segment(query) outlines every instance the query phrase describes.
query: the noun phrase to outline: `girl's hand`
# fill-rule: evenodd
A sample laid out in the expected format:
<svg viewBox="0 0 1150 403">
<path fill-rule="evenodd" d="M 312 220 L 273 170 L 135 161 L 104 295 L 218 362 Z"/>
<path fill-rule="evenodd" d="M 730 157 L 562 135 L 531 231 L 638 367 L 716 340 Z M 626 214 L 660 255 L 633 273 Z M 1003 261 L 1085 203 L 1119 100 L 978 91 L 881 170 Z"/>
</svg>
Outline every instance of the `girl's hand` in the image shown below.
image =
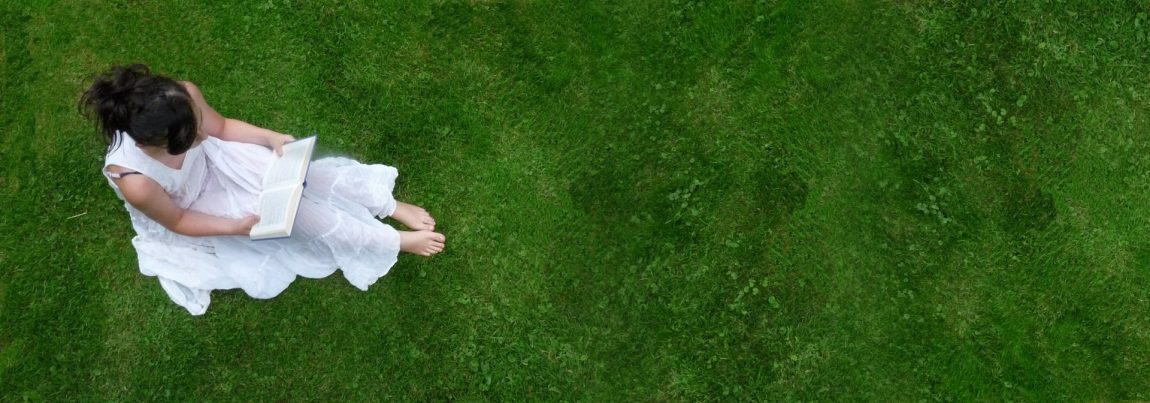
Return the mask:
<svg viewBox="0 0 1150 403">
<path fill-rule="evenodd" d="M 239 219 L 234 220 L 236 227 L 233 233 L 236 235 L 249 235 L 252 227 L 260 221 L 260 217 L 257 215 L 249 215 L 249 216 Z"/>
<path fill-rule="evenodd" d="M 282 156 L 283 153 L 282 148 L 284 144 L 294 141 L 296 139 L 290 135 L 278 134 L 274 134 L 269 136 L 267 140 L 267 146 L 276 152 L 277 156 Z"/>
</svg>

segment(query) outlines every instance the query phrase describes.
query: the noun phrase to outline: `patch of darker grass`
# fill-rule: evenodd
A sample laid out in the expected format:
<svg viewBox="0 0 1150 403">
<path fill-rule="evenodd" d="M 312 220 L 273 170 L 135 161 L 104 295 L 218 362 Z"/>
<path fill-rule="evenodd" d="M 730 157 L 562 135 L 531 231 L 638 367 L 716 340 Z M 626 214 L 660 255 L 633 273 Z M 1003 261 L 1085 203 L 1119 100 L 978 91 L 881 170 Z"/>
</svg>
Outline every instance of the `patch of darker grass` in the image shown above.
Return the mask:
<svg viewBox="0 0 1150 403">
<path fill-rule="evenodd" d="M 1011 233 L 1018 234 L 1024 234 L 1031 231 L 1040 231 L 1046 229 L 1058 214 L 1051 194 L 1041 189 L 1033 178 L 1026 176 L 1020 176 L 1009 182 L 1003 192 L 1004 208 L 1001 224 L 1004 229 Z"/>
<path fill-rule="evenodd" d="M 780 289 L 780 284 L 790 284 L 774 264 L 764 263 L 770 243 L 756 241 L 785 224 L 789 215 L 805 202 L 808 189 L 803 179 L 783 166 L 749 161 L 728 161 L 706 152 L 706 148 L 671 138 L 663 138 L 647 143 L 612 141 L 591 157 L 593 169 L 582 172 L 569 190 L 576 204 L 599 229 L 594 232 L 606 246 L 589 253 L 606 254 L 600 265 L 617 269 L 609 273 L 591 271 L 579 277 L 581 288 L 568 291 L 599 304 L 572 310 L 623 312 L 609 321 L 622 340 L 601 358 L 620 370 L 643 371 L 656 378 L 674 375 L 703 377 L 688 390 L 666 392 L 678 397 L 749 393 L 773 379 L 772 370 L 744 371 L 754 361 L 780 359 L 784 353 L 768 335 L 782 332 L 775 322 L 762 319 L 779 314 L 780 299 L 800 310 L 811 297 L 789 289 Z M 755 213 L 735 220 L 749 223 L 740 229 L 747 233 L 721 238 L 702 229 L 715 218 L 711 209 L 732 193 L 750 197 Z M 617 358 L 641 354 L 642 340 L 664 340 L 667 357 L 649 357 L 646 362 L 621 361 Z M 749 182 L 722 173 L 746 170 L 753 172 Z M 615 244 L 617 239 L 628 239 L 627 243 Z M 682 337 L 695 333 L 701 337 Z"/>
</svg>

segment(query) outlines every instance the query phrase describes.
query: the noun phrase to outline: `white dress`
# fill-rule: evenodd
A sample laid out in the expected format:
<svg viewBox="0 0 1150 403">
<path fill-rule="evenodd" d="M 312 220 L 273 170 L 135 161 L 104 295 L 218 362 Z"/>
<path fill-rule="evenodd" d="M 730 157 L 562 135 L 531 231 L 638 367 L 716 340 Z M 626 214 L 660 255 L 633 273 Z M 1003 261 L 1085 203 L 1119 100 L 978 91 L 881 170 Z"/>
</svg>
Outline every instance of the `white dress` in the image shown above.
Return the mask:
<svg viewBox="0 0 1150 403">
<path fill-rule="evenodd" d="M 124 202 L 137 235 L 132 242 L 138 254 L 140 273 L 155 276 L 171 299 L 194 315 L 203 314 L 209 306 L 211 290 L 240 288 L 253 298 L 272 298 L 279 294 L 298 276 L 320 278 L 331 275 L 338 267 L 350 283 L 363 291 L 388 272 L 397 260 L 400 245 L 399 232 L 375 218 L 391 215 L 397 204 L 391 193 L 398 173 L 395 168 L 382 165 L 368 165 L 344 158 L 323 158 L 312 162 L 306 178 L 306 186 L 290 238 L 253 241 L 246 236 L 187 237 L 170 231 L 128 203 Z M 107 165 L 117 165 L 146 176 L 160 184 L 180 207 L 216 216 L 239 218 L 255 213 L 263 175 L 275 154 L 263 146 L 221 140 L 211 136 L 187 152 L 181 169 L 174 169 L 145 154 L 127 134 L 119 133 L 120 145 L 106 155 L 104 172 L 117 195 L 124 199 L 107 170 Z"/>
</svg>

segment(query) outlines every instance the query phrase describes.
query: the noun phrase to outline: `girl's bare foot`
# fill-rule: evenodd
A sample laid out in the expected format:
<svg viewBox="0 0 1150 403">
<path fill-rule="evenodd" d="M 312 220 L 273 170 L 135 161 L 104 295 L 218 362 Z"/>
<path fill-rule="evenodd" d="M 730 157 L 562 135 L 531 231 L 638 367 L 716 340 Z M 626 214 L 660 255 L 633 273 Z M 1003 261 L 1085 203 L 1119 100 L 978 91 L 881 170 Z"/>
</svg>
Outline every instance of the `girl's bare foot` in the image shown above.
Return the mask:
<svg viewBox="0 0 1150 403">
<path fill-rule="evenodd" d="M 397 205 L 391 217 L 413 230 L 434 230 L 436 222 L 426 210 L 418 206 L 402 202 L 397 201 Z"/>
<path fill-rule="evenodd" d="M 439 253 L 443 251 L 445 246 L 445 235 L 428 230 L 423 230 L 419 231 L 399 231 L 401 242 L 401 251 L 424 256 L 431 256 Z"/>
</svg>

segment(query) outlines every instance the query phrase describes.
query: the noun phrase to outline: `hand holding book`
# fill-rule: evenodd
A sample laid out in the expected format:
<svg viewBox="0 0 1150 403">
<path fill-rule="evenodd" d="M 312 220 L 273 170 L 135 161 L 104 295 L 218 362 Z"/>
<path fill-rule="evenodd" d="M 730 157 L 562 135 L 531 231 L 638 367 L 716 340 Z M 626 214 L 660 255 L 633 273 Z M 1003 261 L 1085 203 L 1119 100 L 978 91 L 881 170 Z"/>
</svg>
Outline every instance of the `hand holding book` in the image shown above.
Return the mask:
<svg viewBox="0 0 1150 403">
<path fill-rule="evenodd" d="M 260 196 L 259 209 L 259 223 L 253 226 L 249 235 L 252 240 L 289 237 L 303 192 L 304 182 L 316 141 L 316 137 L 312 136 L 285 144 L 282 148 L 283 154 L 271 164 L 263 180 L 263 189 Z"/>
<path fill-rule="evenodd" d="M 283 156 L 283 149 L 284 145 L 295 141 L 294 137 L 290 135 L 280 134 L 275 134 L 267 137 L 267 146 L 276 152 L 277 156 Z"/>
<path fill-rule="evenodd" d="M 247 234 L 250 236 L 251 229 L 259 222 L 260 218 L 257 214 L 253 214 L 245 217 L 234 220 L 234 224 L 235 230 L 228 233 L 232 235 L 242 235 Z"/>
</svg>

